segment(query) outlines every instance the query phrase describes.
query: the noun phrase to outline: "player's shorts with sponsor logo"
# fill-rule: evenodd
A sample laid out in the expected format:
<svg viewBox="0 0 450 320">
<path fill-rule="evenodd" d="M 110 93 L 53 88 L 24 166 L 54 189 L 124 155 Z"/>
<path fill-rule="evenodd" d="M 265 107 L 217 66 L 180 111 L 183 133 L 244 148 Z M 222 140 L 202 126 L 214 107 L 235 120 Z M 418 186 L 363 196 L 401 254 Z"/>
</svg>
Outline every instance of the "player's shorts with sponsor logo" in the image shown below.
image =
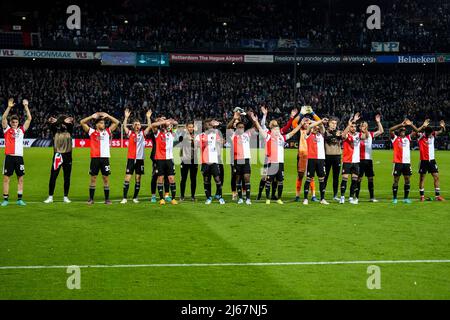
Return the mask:
<svg viewBox="0 0 450 320">
<path fill-rule="evenodd" d="M 435 160 L 421 160 L 420 162 L 419 169 L 419 173 L 422 174 L 431 173 L 429 174 L 435 173 L 439 173 L 437 164 Z"/>
<path fill-rule="evenodd" d="M 247 174 L 251 174 L 251 170 L 250 159 L 244 159 L 240 160 L 234 160 L 234 164 L 232 166 L 233 174 L 241 176 Z"/>
<path fill-rule="evenodd" d="M 307 177 L 311 178 L 315 178 L 314 177 L 316 173 L 319 178 L 325 177 L 326 174 L 325 161 L 324 159 L 310 159 L 308 160 L 307 171 Z"/>
<path fill-rule="evenodd" d="M 142 159 L 129 159 L 127 160 L 126 173 L 127 175 L 131 175 L 135 173 L 138 175 L 143 175 L 144 173 L 144 160 Z"/>
<path fill-rule="evenodd" d="M 297 171 L 301 173 L 307 172 L 308 164 L 308 153 L 306 152 L 299 152 L 297 155 Z"/>
<path fill-rule="evenodd" d="M 6 176 L 12 176 L 15 172 L 18 177 L 25 175 L 25 171 L 24 160 L 22 156 L 20 156 L 6 155 L 4 161 L 3 170 L 3 174 Z"/>
<path fill-rule="evenodd" d="M 221 170 L 218 163 L 203 163 L 201 166 L 201 171 L 203 176 L 209 176 L 216 177 L 220 176 Z"/>
<path fill-rule="evenodd" d="M 407 176 L 411 176 L 412 174 L 411 164 L 401 163 L 394 163 L 393 166 L 393 176 L 402 176 L 400 175 Z"/>
<path fill-rule="evenodd" d="M 360 166 L 359 173 L 359 177 L 363 177 L 364 175 L 367 177 L 373 177 L 375 176 L 373 166 L 373 161 L 369 159 L 365 159 L 367 160 L 361 160 L 360 163 L 359 168 Z"/>
<path fill-rule="evenodd" d="M 175 174 L 175 167 L 173 159 L 167 159 L 163 160 L 156 160 L 156 175 L 159 176 L 174 176 Z"/>
<path fill-rule="evenodd" d="M 360 169 L 360 163 L 348 163 L 344 162 L 342 166 L 342 174 L 346 174 L 359 175 Z"/>
<path fill-rule="evenodd" d="M 111 173 L 110 162 L 109 158 L 91 158 L 89 175 L 93 176 L 97 176 L 100 171 L 103 176 L 109 176 Z"/>
</svg>

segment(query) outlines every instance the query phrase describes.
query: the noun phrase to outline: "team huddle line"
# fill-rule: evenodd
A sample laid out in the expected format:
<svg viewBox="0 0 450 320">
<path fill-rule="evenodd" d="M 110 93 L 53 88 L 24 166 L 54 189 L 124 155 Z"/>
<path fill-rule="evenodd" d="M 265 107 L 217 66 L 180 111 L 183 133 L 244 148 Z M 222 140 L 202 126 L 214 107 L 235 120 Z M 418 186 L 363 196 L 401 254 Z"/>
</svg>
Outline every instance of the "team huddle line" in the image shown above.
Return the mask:
<svg viewBox="0 0 450 320">
<path fill-rule="evenodd" d="M 372 140 L 384 133 L 380 114 L 375 117 L 377 129 L 370 132 L 367 121 L 362 121 L 359 112 L 352 116 L 343 131 L 339 131 L 337 118 L 320 118 L 309 105 L 292 110 L 288 121 L 282 128 L 276 120 L 271 120 L 266 127 L 268 109 L 263 105 L 260 109 L 262 116 L 261 122 L 252 110 L 246 112 L 240 107 L 235 108 L 233 117 L 227 125 L 227 133 L 224 139 L 218 127 L 222 124 L 214 119 L 206 119 L 200 123 L 188 122 L 184 128 L 178 128 L 178 122 L 169 118 L 159 117 L 152 121 L 152 110 L 146 113 L 147 126 L 144 130 L 139 119 L 130 120 L 131 110 L 125 109 L 122 128 L 129 141 L 126 167 L 121 204 L 127 204 L 131 178 L 135 178 L 133 202 L 137 203 L 141 185 L 141 178 L 144 173 L 145 143 L 146 137 L 151 138 L 153 146 L 150 157 L 152 161 L 151 202 L 156 202 L 159 195 L 159 205 L 177 204 L 175 176 L 174 145 L 179 143 L 181 163 L 180 200 L 184 200 L 188 174 L 190 178 L 191 200 L 195 201 L 196 182 L 199 163 L 202 176 L 207 205 L 215 199 L 221 204 L 225 204 L 222 192 L 224 180 L 223 146 L 229 143 L 230 151 L 232 200 L 240 204 L 251 205 L 251 178 L 252 148 L 256 147 L 265 152 L 257 199 L 261 199 L 264 189 L 267 205 L 273 200 L 282 205 L 284 173 L 284 150 L 286 142 L 299 132 L 299 146 L 297 160 L 296 202 L 300 200 L 301 189 L 303 185 L 303 204 L 308 205 L 310 199 L 324 205 L 330 204 L 324 197 L 328 179 L 332 172 L 333 188 L 333 199 L 344 205 L 348 181 L 350 178 L 349 199 L 350 204 L 358 204 L 362 178 L 367 176 L 370 202 L 377 202 L 374 193 L 374 172 L 372 156 Z M 440 194 L 438 169 L 434 155 L 434 142 L 436 136 L 445 132 L 445 123 L 441 120 L 439 131 L 432 130 L 428 119 L 418 128 L 406 118 L 403 122 L 389 129 L 393 150 L 393 203 L 396 204 L 400 177 L 404 177 L 404 203 L 412 203 L 409 198 L 411 169 L 410 144 L 412 139 L 417 138 L 420 152 L 419 186 L 420 200 L 424 202 L 424 182 L 427 172 L 433 176 L 436 200 L 444 201 Z M 90 138 L 90 176 L 88 204 L 93 204 L 98 174 L 102 174 L 105 204 L 111 204 L 109 183 L 110 167 L 110 144 L 113 132 L 119 128 L 120 121 L 107 113 L 98 112 L 80 121 L 80 125 Z M 18 116 L 13 115 L 8 119 L 11 109 L 15 106 L 14 99 L 9 99 L 7 108 L 2 117 L 2 125 L 5 138 L 5 152 L 2 207 L 9 205 L 9 189 L 10 177 L 15 173 L 18 178 L 18 205 L 27 205 L 22 199 L 25 169 L 23 157 L 23 139 L 32 119 L 27 100 L 21 101 L 27 118 L 21 127 Z M 57 118 L 51 117 L 48 121 L 53 137 L 53 156 L 49 184 L 49 194 L 44 203 L 52 203 L 57 178 L 62 167 L 64 174 L 64 203 L 70 203 L 69 194 L 72 165 L 72 134 L 75 120 L 71 116 L 62 115 Z M 319 199 L 317 199 L 314 179 L 317 174 L 319 184 Z M 212 194 L 212 183 L 216 184 L 215 195 Z M 340 195 L 338 194 L 340 173 Z M 406 134 L 408 127 L 412 133 Z"/>
</svg>

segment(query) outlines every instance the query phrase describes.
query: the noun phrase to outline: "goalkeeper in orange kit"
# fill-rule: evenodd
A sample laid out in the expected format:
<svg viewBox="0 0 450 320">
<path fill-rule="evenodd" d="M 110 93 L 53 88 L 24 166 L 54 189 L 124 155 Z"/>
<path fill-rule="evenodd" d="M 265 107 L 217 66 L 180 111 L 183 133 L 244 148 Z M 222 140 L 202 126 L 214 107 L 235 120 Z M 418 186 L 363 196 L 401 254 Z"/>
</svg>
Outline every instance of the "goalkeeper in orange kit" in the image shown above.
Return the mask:
<svg viewBox="0 0 450 320">
<path fill-rule="evenodd" d="M 295 201 L 298 202 L 300 201 L 300 196 L 303 177 L 304 177 L 307 170 L 308 156 L 308 148 L 306 138 L 306 132 L 311 121 L 309 118 L 305 118 L 301 119 L 299 115 L 293 118 L 292 125 L 293 129 L 299 125 L 301 126 L 300 135 L 298 147 L 297 164 L 297 171 L 298 173 L 296 183 L 296 194 Z M 301 110 L 301 114 L 310 114 L 316 122 L 322 120 L 314 112 L 310 106 L 303 106 Z M 312 196 L 311 200 L 316 202 L 319 201 L 316 197 L 315 186 L 314 180 L 311 180 L 310 187 Z"/>
</svg>

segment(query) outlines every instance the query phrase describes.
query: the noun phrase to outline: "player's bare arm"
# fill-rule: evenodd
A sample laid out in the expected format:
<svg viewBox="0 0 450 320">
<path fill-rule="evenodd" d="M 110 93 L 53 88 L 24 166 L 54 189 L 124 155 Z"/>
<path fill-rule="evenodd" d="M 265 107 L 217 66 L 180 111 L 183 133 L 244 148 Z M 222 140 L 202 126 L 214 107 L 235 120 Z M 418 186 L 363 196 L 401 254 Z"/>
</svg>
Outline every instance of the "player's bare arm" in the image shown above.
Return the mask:
<svg viewBox="0 0 450 320">
<path fill-rule="evenodd" d="M 261 135 L 264 139 L 267 138 L 267 132 L 263 129 L 259 123 L 257 118 L 256 115 L 253 114 L 252 113 L 251 118 L 255 126 Z"/>
<path fill-rule="evenodd" d="M 124 115 L 124 119 L 123 124 L 124 132 L 127 136 L 128 135 L 130 130 L 129 130 L 127 126 L 128 124 L 128 120 L 131 114 L 131 111 L 127 108 L 126 110 L 125 108 Z"/>
<path fill-rule="evenodd" d="M 14 104 L 14 100 L 15 99 L 11 98 L 7 100 L 9 101 L 8 102 L 7 107 L 4 113 L 3 112 L 2 121 L 2 125 L 3 129 L 6 129 L 8 125 L 8 116 L 11 109 L 13 108 Z"/>
<path fill-rule="evenodd" d="M 85 118 L 80 121 L 80 124 L 83 130 L 83 131 L 87 132 L 91 129 L 89 125 L 88 126 L 89 121 L 94 120 L 92 119 L 97 119 L 99 117 L 99 113 L 95 113 Z"/>
<path fill-rule="evenodd" d="M 109 128 L 109 129 L 111 132 L 115 131 L 118 127 L 120 123 L 120 121 L 114 117 L 110 115 L 107 113 L 103 113 L 103 117 L 108 119 L 112 122 Z"/>
<path fill-rule="evenodd" d="M 374 137 L 377 137 L 383 134 L 384 133 L 384 129 L 381 122 L 381 114 L 380 116 L 379 114 L 375 116 L 375 120 L 377 125 L 377 130 L 378 131 L 374 132 Z"/>
<path fill-rule="evenodd" d="M 287 140 L 289 139 L 297 133 L 301 128 L 301 127 L 299 124 L 298 126 L 293 129 L 293 130 L 286 134 L 286 138 Z"/>
<path fill-rule="evenodd" d="M 436 131 L 436 135 L 440 135 L 446 132 L 446 125 L 444 121 L 445 120 L 441 120 L 439 124 L 440 126 L 440 130 L 438 131 Z"/>
<path fill-rule="evenodd" d="M 24 99 L 22 102 L 23 105 L 25 110 L 26 115 L 26 119 L 23 126 L 24 131 L 27 131 L 31 123 L 32 119 L 31 113 L 29 109 L 29 103 L 27 99 Z"/>
<path fill-rule="evenodd" d="M 406 126 L 406 122 L 404 121 L 406 121 L 405 119 L 402 123 L 395 125 L 389 129 L 389 133 L 392 135 L 395 131 L 404 126 Z"/>
<path fill-rule="evenodd" d="M 151 123 L 152 125 L 151 119 L 152 111 L 150 110 L 148 110 L 146 114 L 147 126 L 145 130 L 144 131 L 144 135 L 148 135 L 150 131 L 152 128 Z"/>
</svg>

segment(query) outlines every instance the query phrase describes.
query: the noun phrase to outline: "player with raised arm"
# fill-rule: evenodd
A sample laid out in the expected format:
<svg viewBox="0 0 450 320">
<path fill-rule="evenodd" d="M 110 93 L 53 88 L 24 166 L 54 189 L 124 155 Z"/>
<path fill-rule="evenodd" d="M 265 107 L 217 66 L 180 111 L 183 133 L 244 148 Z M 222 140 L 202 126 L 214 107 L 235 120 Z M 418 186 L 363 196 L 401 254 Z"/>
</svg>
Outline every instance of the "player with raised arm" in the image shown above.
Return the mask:
<svg viewBox="0 0 450 320">
<path fill-rule="evenodd" d="M 393 172 L 394 180 L 392 188 L 393 196 L 393 205 L 398 203 L 397 197 L 399 180 L 402 174 L 404 178 L 404 203 L 410 204 L 411 200 L 409 199 L 410 185 L 410 177 L 412 174 L 411 166 L 410 145 L 411 140 L 419 130 L 413 124 L 410 120 L 406 119 L 403 122 L 390 128 L 389 130 L 394 153 L 393 161 L 394 165 Z M 413 130 L 412 134 L 406 135 L 406 127 L 410 126 Z"/>
<path fill-rule="evenodd" d="M 146 112 L 147 127 L 143 131 L 141 123 L 138 119 L 133 119 L 132 130 L 127 127 L 129 118 L 132 112 L 127 108 L 125 111 L 125 115 L 123 125 L 124 132 L 128 139 L 128 147 L 126 171 L 125 176 L 123 190 L 123 198 L 120 204 L 127 204 L 127 198 L 130 182 L 132 175 L 135 174 L 135 185 L 133 197 L 133 203 L 139 203 L 138 196 L 140 189 L 141 177 L 144 173 L 145 144 L 146 144 L 145 138 L 149 133 L 151 129 L 151 116 L 152 112 L 150 110 Z"/>
<path fill-rule="evenodd" d="M 345 194 L 349 175 L 351 175 L 351 181 L 349 202 L 352 204 L 358 204 L 358 199 L 354 199 L 358 183 L 360 159 L 360 140 L 367 138 L 365 133 L 361 133 L 357 132 L 357 122 L 360 118 L 360 114 L 356 113 L 353 117 L 351 117 L 346 128 L 342 133 L 343 145 L 343 166 L 342 170 L 341 193 L 340 205 L 345 203 Z"/>
<path fill-rule="evenodd" d="M 326 173 L 325 162 L 325 155 L 324 136 L 325 130 L 324 126 L 329 120 L 325 118 L 309 124 L 308 128 L 305 133 L 305 139 L 307 143 L 307 152 L 308 156 L 307 169 L 307 176 L 304 187 L 304 199 L 303 204 L 308 206 L 308 195 L 310 187 L 310 182 L 313 181 L 316 172 L 319 180 L 320 196 L 320 204 L 326 205 L 330 204 L 325 199 L 325 177 Z"/>
<path fill-rule="evenodd" d="M 218 149 L 222 148 L 223 140 L 219 130 L 215 128 L 221 123 L 213 119 L 206 119 L 204 123 L 205 132 L 199 134 L 195 137 L 195 141 L 200 150 L 201 156 L 201 170 L 204 181 L 204 187 L 206 198 L 205 204 L 209 205 L 212 203 L 211 184 L 211 177 L 213 178 L 216 184 L 216 195 L 218 195 L 220 204 L 226 204 L 222 196 L 222 182 L 220 177 L 219 160 L 219 153 Z"/>
<path fill-rule="evenodd" d="M 175 166 L 173 158 L 173 150 L 175 137 L 175 133 L 173 127 L 179 124 L 173 119 L 166 120 L 161 120 L 151 124 L 151 128 L 158 128 L 158 129 L 155 135 L 156 149 L 155 157 L 156 163 L 157 185 L 158 193 L 160 198 L 159 205 L 165 205 L 167 201 L 165 200 L 164 193 L 164 177 L 167 176 L 168 178 L 171 195 L 170 203 L 174 205 L 178 204 L 175 198 L 176 194 L 175 171 Z"/>
<path fill-rule="evenodd" d="M 98 173 L 101 172 L 103 180 L 105 203 L 108 205 L 112 203 L 109 197 L 110 192 L 109 181 L 109 176 L 111 172 L 110 167 L 110 145 L 112 137 L 112 132 L 115 131 L 120 123 L 116 118 L 104 112 L 98 112 L 81 120 L 80 124 L 85 132 L 88 133 L 90 140 L 90 158 L 91 158 L 89 174 L 90 174 L 89 197 L 88 204 L 90 205 L 94 204 L 94 198 Z M 94 120 L 94 129 L 87 124 L 92 120 Z M 108 127 L 106 127 L 105 120 L 110 120 L 112 124 Z"/>
<path fill-rule="evenodd" d="M 231 144 L 230 153 L 231 165 L 230 163 L 231 171 L 230 169 L 231 175 L 231 185 L 232 199 L 233 201 L 237 199 L 237 182 L 236 171 L 234 167 L 233 154 L 233 146 L 232 141 L 227 141 Z M 236 107 L 233 111 L 233 117 L 229 122 L 227 125 L 227 133 L 229 129 L 230 130 L 235 130 L 238 123 L 242 122 L 241 117 L 246 115 L 246 114 L 242 108 L 238 107 Z M 232 134 L 230 135 L 227 134 L 227 140 L 229 137 L 230 139 Z"/>
<path fill-rule="evenodd" d="M 266 187 L 266 204 L 270 204 L 270 187 L 273 180 L 276 179 L 277 183 L 277 189 L 278 193 L 277 202 L 279 204 L 283 204 L 282 198 L 284 175 L 284 146 L 285 142 L 297 133 L 302 127 L 298 126 L 290 132 L 286 134 L 282 134 L 278 125 L 275 121 L 271 123 L 271 129 L 270 133 L 263 129 L 259 123 L 256 116 L 252 115 L 251 117 L 260 134 L 266 141 L 267 170 Z"/>
<path fill-rule="evenodd" d="M 48 198 L 43 202 L 47 204 L 53 203 L 53 197 L 57 178 L 62 167 L 64 174 L 64 195 L 63 202 L 67 204 L 71 202 L 68 196 L 71 181 L 72 161 L 72 138 L 74 123 L 74 118 L 64 115 L 62 115 L 57 118 L 51 117 L 47 120 L 50 126 L 50 130 L 53 136 L 53 150 L 54 152 L 52 161 L 49 184 L 49 191 Z"/>
<path fill-rule="evenodd" d="M 23 196 L 24 178 L 25 171 L 23 155 L 23 141 L 25 132 L 27 131 L 30 125 L 32 118 L 29 108 L 29 100 L 23 99 L 22 104 L 26 114 L 26 119 L 23 126 L 19 126 L 19 118 L 16 114 L 11 116 L 8 125 L 8 116 L 11 110 L 14 106 L 14 99 L 10 98 L 7 103 L 7 107 L 2 117 L 2 125 L 5 142 L 5 156 L 3 170 L 3 200 L 0 206 L 7 206 L 9 203 L 9 185 L 11 176 L 15 173 L 18 180 L 18 192 L 17 205 L 24 206 L 27 204 L 22 200 Z"/>
<path fill-rule="evenodd" d="M 358 200 L 361 187 L 361 181 L 365 174 L 368 180 L 368 187 L 370 198 L 369 202 L 379 202 L 375 199 L 374 192 L 374 172 L 372 156 L 372 147 L 373 139 L 383 134 L 384 130 L 381 121 L 381 116 L 376 114 L 375 119 L 377 126 L 377 130 L 373 132 L 368 130 L 368 123 L 364 120 L 360 125 L 360 132 L 366 135 L 366 139 L 361 139 L 360 144 L 360 168 L 359 173 L 358 184 L 355 193 L 356 200 L 357 198 Z"/>
<path fill-rule="evenodd" d="M 251 168 L 250 158 L 251 160 L 251 149 L 250 147 L 252 136 L 256 133 L 254 128 L 245 131 L 245 126 L 243 122 L 239 121 L 235 125 L 235 130 L 231 136 L 231 145 L 233 166 L 233 170 L 236 177 L 236 185 L 238 197 L 238 204 L 244 203 L 243 196 L 243 182 L 246 195 L 246 204 L 251 206 L 250 190 L 251 186 L 250 182 Z M 254 113 L 248 112 L 250 118 Z"/>
<path fill-rule="evenodd" d="M 435 195 L 435 200 L 440 201 L 444 201 L 444 198 L 440 195 L 439 174 L 438 167 L 435 158 L 435 137 L 446 132 L 445 122 L 442 119 L 439 124 L 441 129 L 438 131 L 434 131 L 429 125 L 429 120 L 427 119 L 424 124 L 423 129 L 424 127 L 423 133 L 419 133 L 418 140 L 419 147 L 420 153 L 420 165 L 419 169 L 420 179 L 419 184 L 420 200 L 421 202 L 425 201 L 425 191 L 424 186 L 426 174 L 429 173 L 433 176 L 434 181 Z"/>
</svg>

